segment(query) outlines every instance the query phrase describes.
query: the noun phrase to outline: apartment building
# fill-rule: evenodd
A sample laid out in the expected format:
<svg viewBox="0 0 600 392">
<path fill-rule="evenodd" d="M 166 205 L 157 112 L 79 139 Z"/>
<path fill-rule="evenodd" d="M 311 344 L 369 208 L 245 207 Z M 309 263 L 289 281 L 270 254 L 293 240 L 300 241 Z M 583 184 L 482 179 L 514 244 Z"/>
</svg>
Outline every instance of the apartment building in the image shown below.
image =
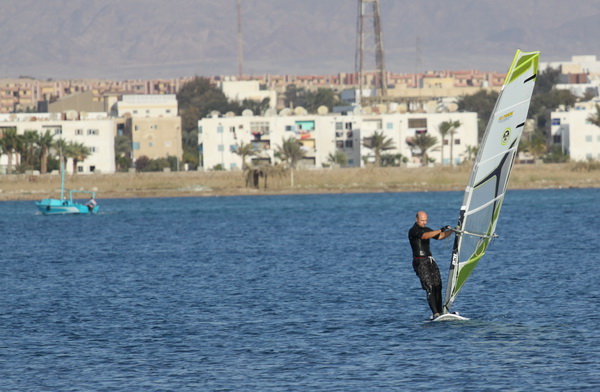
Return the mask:
<svg viewBox="0 0 600 392">
<path fill-rule="evenodd" d="M 124 119 L 124 127 L 118 129 L 117 134 L 126 135 L 131 138 L 132 148 L 132 158 L 134 162 L 141 156 L 145 156 L 151 159 L 165 158 L 169 156 L 174 156 L 181 160 L 183 155 L 181 119 L 178 115 L 178 106 L 175 94 L 164 94 L 162 95 L 123 95 L 122 99 L 116 103 L 116 109 L 117 117 Z"/>
<path fill-rule="evenodd" d="M 103 173 L 115 173 L 114 139 L 115 119 L 109 117 L 104 113 L 88 113 L 80 116 L 75 111 L 64 116 L 56 113 L 44 113 L 30 114 L 26 113 L 16 114 L 0 114 L 0 133 L 5 129 L 16 128 L 18 134 L 23 134 L 27 131 L 35 131 L 41 135 L 49 131 L 55 141 L 61 138 L 68 142 L 81 143 L 90 149 L 91 154 L 83 162 L 78 162 L 76 170 L 78 174 Z M 6 155 L 1 155 L 0 160 L 0 172 L 5 173 L 8 161 Z M 69 158 L 66 168 L 67 172 L 72 172 L 72 163 Z"/>
<path fill-rule="evenodd" d="M 549 145 L 560 146 L 561 150 L 570 157 L 573 161 L 600 160 L 600 128 L 587 119 L 597 114 L 596 105 L 600 105 L 600 101 L 591 101 L 593 102 L 579 103 L 573 108 L 556 111 L 551 112 L 550 138 Z"/>
<path fill-rule="evenodd" d="M 199 121 L 199 148 L 201 155 L 201 169 L 208 170 L 220 167 L 226 170 L 240 170 L 242 166 L 241 158 L 236 152 L 241 144 L 252 144 L 256 153 L 245 163 L 276 163 L 275 153 L 284 140 L 292 137 L 300 143 L 305 152 L 304 158 L 298 166 L 306 168 L 321 168 L 329 164 L 329 157 L 339 151 L 345 152 L 348 167 L 362 167 L 368 162 L 374 162 L 374 152 L 363 145 L 362 141 L 377 132 L 392 140 L 396 149 L 385 152 L 392 154 L 400 154 L 408 159 L 408 167 L 420 166 L 421 152 L 413 142 L 416 135 L 426 133 L 438 138 L 438 145 L 428 151 L 428 155 L 438 164 L 450 164 L 451 154 L 453 164 L 459 164 L 468 157 L 468 148 L 477 146 L 477 113 L 408 113 L 362 114 L 357 113 L 316 115 L 296 114 L 292 111 L 285 109 L 277 115 L 269 116 L 223 116 L 215 115 Z M 438 127 L 443 121 L 460 121 L 461 125 L 451 139 L 448 137 L 442 142 Z"/>
</svg>

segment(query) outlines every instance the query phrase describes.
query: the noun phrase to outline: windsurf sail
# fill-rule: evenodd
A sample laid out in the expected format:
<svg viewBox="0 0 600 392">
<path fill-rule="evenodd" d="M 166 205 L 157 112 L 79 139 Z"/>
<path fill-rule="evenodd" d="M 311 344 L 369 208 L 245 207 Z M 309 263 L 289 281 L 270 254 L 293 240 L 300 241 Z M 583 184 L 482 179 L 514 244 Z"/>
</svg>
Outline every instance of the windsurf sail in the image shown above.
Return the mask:
<svg viewBox="0 0 600 392">
<path fill-rule="evenodd" d="M 471 273 L 485 253 L 490 241 L 496 236 L 495 229 L 519 143 L 525 124 L 538 69 L 539 52 L 523 52 L 518 49 L 508 72 L 485 131 L 465 192 L 458 220 L 444 302 L 444 313 L 448 312 L 457 295 Z"/>
</svg>

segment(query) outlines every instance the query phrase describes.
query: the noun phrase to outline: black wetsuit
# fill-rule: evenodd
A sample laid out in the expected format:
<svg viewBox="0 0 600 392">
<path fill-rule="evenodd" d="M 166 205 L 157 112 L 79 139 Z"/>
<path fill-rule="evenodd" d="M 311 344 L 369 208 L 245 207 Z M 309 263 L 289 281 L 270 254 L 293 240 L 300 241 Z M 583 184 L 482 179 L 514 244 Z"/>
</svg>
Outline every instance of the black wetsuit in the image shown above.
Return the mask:
<svg viewBox="0 0 600 392">
<path fill-rule="evenodd" d="M 428 303 L 433 313 L 442 313 L 442 283 L 439 270 L 429 248 L 429 239 L 424 240 L 421 238 L 424 233 L 434 231 L 428 227 L 420 227 L 415 223 L 409 231 L 408 235 L 413 254 L 413 268 L 421 282 L 422 288 L 426 291 Z"/>
</svg>

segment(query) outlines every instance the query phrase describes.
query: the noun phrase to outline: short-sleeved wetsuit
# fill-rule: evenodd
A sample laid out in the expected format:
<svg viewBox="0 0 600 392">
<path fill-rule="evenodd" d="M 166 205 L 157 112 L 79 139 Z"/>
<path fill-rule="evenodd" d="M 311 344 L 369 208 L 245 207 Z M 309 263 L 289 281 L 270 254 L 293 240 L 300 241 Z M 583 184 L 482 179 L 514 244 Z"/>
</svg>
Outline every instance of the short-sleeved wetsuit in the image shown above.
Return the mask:
<svg viewBox="0 0 600 392">
<path fill-rule="evenodd" d="M 428 227 L 419 227 L 416 222 L 409 231 L 408 236 L 413 254 L 413 268 L 421 282 L 422 288 L 426 291 L 428 303 L 433 313 L 442 313 L 442 283 L 438 267 L 431 253 L 429 246 L 430 239 L 422 239 L 423 233 L 434 231 Z"/>
</svg>

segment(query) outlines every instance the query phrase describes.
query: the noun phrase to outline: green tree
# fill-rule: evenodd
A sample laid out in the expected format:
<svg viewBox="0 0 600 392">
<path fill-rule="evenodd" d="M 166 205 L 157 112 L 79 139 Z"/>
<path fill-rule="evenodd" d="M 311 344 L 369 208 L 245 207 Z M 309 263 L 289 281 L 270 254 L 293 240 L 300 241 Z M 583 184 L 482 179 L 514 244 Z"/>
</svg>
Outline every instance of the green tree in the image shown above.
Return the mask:
<svg viewBox="0 0 600 392">
<path fill-rule="evenodd" d="M 242 140 L 240 143 L 236 144 L 236 148 L 232 151 L 236 154 L 241 157 L 242 163 L 242 170 L 246 170 L 248 166 L 246 162 L 246 158 L 249 156 L 253 156 L 256 153 L 254 145 L 251 143 L 244 143 Z"/>
<path fill-rule="evenodd" d="M 373 150 L 375 157 L 375 166 L 377 167 L 381 166 L 381 155 L 383 151 L 394 149 L 395 147 L 393 140 L 389 138 L 384 135 L 383 131 L 375 131 L 372 136 L 363 138 L 363 146 Z"/>
<path fill-rule="evenodd" d="M 73 174 L 77 174 L 77 165 L 80 161 L 84 161 L 88 157 L 91 155 L 90 149 L 82 143 L 71 142 L 69 143 L 68 154 L 71 159 L 72 157 L 72 166 Z"/>
<path fill-rule="evenodd" d="M 340 150 L 336 150 L 335 153 L 329 153 L 327 161 L 332 164 L 336 164 L 340 166 L 341 167 L 345 166 L 348 162 L 348 158 L 347 155 L 344 151 Z"/>
<path fill-rule="evenodd" d="M 478 152 L 478 148 L 477 146 L 473 146 L 467 145 L 466 147 L 467 159 L 465 160 L 470 161 L 472 161 L 476 156 Z"/>
<path fill-rule="evenodd" d="M 38 133 L 34 130 L 25 130 L 22 137 L 24 153 L 22 157 L 22 164 L 28 169 L 33 169 L 35 161 L 35 154 L 36 142 L 38 138 Z"/>
<path fill-rule="evenodd" d="M 476 112 L 478 116 L 478 138 L 481 140 L 486 129 L 488 121 L 494 109 L 499 93 L 492 91 L 481 90 L 474 94 L 460 97 L 457 102 L 460 111 Z"/>
<path fill-rule="evenodd" d="M 22 150 L 23 143 L 21 137 L 17 133 L 16 127 L 12 127 L 8 128 L 5 128 L 2 133 L 2 143 L 4 152 L 7 154 L 7 173 L 9 174 L 13 172 L 13 158 L 18 152 Z"/>
<path fill-rule="evenodd" d="M 62 138 L 60 138 L 53 142 L 53 147 L 57 154 L 59 159 L 59 163 L 62 163 L 62 165 L 59 165 L 61 173 L 62 175 L 62 171 L 66 169 L 66 165 L 67 161 L 70 156 L 70 152 L 71 146 L 69 142 Z"/>
<path fill-rule="evenodd" d="M 304 97 L 305 107 L 309 113 L 317 113 L 317 109 L 321 106 L 325 106 L 332 112 L 333 107 L 340 105 L 340 100 L 338 94 L 333 90 L 329 88 L 318 88 L 316 92 L 306 92 Z"/>
<path fill-rule="evenodd" d="M 177 99 L 179 107 L 179 113 L 182 119 L 182 138 L 184 154 L 184 163 L 188 163 L 195 168 L 198 164 L 198 121 L 203 118 L 208 116 L 212 111 L 217 111 L 221 113 L 225 113 L 230 109 L 230 105 L 224 93 L 213 85 L 211 83 L 209 79 L 197 77 L 182 86 L 177 94 Z"/>
<path fill-rule="evenodd" d="M 47 173 L 49 153 L 51 147 L 52 148 L 54 143 L 53 138 L 54 135 L 47 129 L 46 132 L 40 135 L 37 141 L 39 147 L 40 157 L 40 173 L 44 174 Z"/>
<path fill-rule="evenodd" d="M 456 132 L 456 129 L 460 127 L 461 125 L 460 121 L 453 121 L 445 121 L 441 123 L 438 127 L 438 129 L 442 138 L 441 147 L 441 156 L 442 160 L 441 164 L 444 165 L 444 142 L 447 135 L 450 135 L 451 140 L 450 141 L 450 165 L 453 166 L 453 137 Z"/>
<path fill-rule="evenodd" d="M 593 124 L 600 127 L 600 105 L 596 104 L 595 106 L 596 110 L 596 113 L 594 114 L 589 115 L 587 119 L 589 121 Z"/>
<path fill-rule="evenodd" d="M 115 162 L 117 171 L 126 171 L 130 168 L 132 164 L 131 157 L 132 146 L 131 141 L 127 136 L 123 135 L 117 135 L 115 138 Z"/>
<path fill-rule="evenodd" d="M 283 139 L 282 145 L 276 147 L 275 156 L 284 162 L 290 170 L 291 186 L 294 187 L 294 170 L 300 160 L 304 157 L 305 153 L 300 143 L 292 136 L 287 139 Z"/>
<path fill-rule="evenodd" d="M 426 134 L 428 133 L 422 133 L 424 134 L 419 134 L 415 136 L 414 141 L 414 145 L 421 150 L 421 162 L 422 166 L 427 166 L 429 161 L 428 154 L 429 150 L 434 151 L 436 149 L 432 149 L 437 143 L 438 141 L 436 137 Z"/>
</svg>

